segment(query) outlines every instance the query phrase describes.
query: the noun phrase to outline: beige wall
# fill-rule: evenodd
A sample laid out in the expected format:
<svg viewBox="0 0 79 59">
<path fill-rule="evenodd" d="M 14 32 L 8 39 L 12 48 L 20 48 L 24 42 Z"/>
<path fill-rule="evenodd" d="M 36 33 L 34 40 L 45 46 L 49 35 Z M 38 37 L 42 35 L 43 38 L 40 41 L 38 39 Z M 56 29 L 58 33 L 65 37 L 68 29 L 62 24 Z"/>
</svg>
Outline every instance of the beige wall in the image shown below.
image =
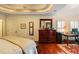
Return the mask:
<svg viewBox="0 0 79 59">
<path fill-rule="evenodd" d="M 45 18 L 45 19 L 49 18 L 53 18 L 52 17 L 51 15 L 8 15 L 6 21 L 6 34 L 9 35 L 15 35 L 23 37 L 28 37 L 26 38 L 32 39 L 36 41 L 38 41 L 38 36 L 39 24 L 39 20 Z M 34 36 L 29 36 L 29 22 L 32 21 L 34 22 Z M 22 23 L 26 23 L 26 29 L 20 29 L 20 24 Z M 17 30 L 17 34 L 16 32 Z"/>
<path fill-rule="evenodd" d="M 35 40 L 36 41 L 38 41 L 38 37 L 39 23 L 40 19 L 42 19 L 46 18 L 47 19 L 48 18 L 53 19 L 53 26 L 56 30 L 57 25 L 56 27 L 56 22 L 59 20 L 65 20 L 66 21 L 68 26 L 70 25 L 70 21 L 74 20 L 78 20 L 79 18 L 78 16 L 71 16 L 73 15 L 69 16 L 56 15 L 58 14 L 54 15 L 8 15 L 6 21 L 6 34 L 9 35 L 15 35 L 19 36 L 24 37 Z M 32 21 L 34 22 L 34 36 L 29 36 L 29 22 Z M 26 23 L 26 29 L 20 29 L 20 24 L 22 23 Z M 17 34 L 16 32 L 17 30 Z M 70 28 L 70 27 L 69 26 L 69 28 Z M 70 30 L 69 29 L 69 31 L 70 31 Z"/>
</svg>

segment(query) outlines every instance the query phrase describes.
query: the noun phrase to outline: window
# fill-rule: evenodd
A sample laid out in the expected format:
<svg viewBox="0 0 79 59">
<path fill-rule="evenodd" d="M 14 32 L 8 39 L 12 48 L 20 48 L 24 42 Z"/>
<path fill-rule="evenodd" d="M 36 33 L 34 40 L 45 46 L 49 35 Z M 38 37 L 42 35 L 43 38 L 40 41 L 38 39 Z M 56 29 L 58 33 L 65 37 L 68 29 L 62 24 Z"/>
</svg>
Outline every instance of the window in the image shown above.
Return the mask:
<svg viewBox="0 0 79 59">
<path fill-rule="evenodd" d="M 57 30 L 58 32 L 62 32 L 63 34 L 64 31 L 65 21 L 57 21 Z"/>
<path fill-rule="evenodd" d="M 70 25 L 68 25 L 68 23 L 66 21 L 63 21 L 61 20 L 61 21 L 57 21 L 57 31 L 60 32 L 64 33 L 69 31 L 72 31 L 73 28 L 77 28 L 79 30 L 79 21 L 70 21 Z M 69 30 L 69 29 L 71 29 Z M 69 28 L 70 27 L 70 28 Z"/>
<path fill-rule="evenodd" d="M 70 24 L 70 30 L 72 30 L 72 28 L 77 28 L 79 31 L 79 21 L 71 21 Z"/>
</svg>

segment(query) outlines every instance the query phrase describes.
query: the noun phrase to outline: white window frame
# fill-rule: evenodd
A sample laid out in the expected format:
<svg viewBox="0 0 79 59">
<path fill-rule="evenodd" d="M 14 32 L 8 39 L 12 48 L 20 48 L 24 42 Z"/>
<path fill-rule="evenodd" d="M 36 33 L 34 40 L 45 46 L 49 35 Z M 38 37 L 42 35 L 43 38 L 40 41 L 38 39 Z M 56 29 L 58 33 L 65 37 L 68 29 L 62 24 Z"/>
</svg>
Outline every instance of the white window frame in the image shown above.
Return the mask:
<svg viewBox="0 0 79 59">
<path fill-rule="evenodd" d="M 77 28 L 79 31 L 79 21 L 77 20 L 73 20 L 75 21 L 70 21 L 70 31 L 72 31 L 72 28 Z"/>
<path fill-rule="evenodd" d="M 59 32 L 64 33 L 64 29 L 65 21 L 61 20 L 57 21 L 57 32 Z M 58 23 L 60 23 L 60 27 L 59 24 Z"/>
</svg>

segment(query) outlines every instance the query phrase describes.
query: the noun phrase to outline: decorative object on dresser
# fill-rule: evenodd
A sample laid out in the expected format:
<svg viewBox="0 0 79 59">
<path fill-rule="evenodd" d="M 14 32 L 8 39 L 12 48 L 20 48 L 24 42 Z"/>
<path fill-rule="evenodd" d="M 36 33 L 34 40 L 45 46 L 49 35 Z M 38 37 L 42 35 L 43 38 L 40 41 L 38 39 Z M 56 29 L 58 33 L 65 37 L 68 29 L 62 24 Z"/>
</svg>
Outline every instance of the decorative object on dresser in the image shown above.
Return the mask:
<svg viewBox="0 0 79 59">
<path fill-rule="evenodd" d="M 56 43 L 56 30 L 52 29 L 40 29 L 39 32 L 39 43 Z"/>
<path fill-rule="evenodd" d="M 29 22 L 29 35 L 32 36 L 34 35 L 34 22 Z"/>
</svg>

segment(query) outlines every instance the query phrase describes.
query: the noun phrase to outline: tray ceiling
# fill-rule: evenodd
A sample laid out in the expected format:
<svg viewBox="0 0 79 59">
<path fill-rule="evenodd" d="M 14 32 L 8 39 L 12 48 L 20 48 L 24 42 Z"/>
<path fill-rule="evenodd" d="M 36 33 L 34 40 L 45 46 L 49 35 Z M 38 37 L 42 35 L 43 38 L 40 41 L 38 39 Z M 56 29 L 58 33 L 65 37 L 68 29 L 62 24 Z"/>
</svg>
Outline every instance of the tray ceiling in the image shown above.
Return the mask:
<svg viewBox="0 0 79 59">
<path fill-rule="evenodd" d="M 48 12 L 52 9 L 53 5 L 51 4 L 0 4 L 0 11 L 2 12 L 9 13 L 13 14 L 12 13 L 16 14 L 17 13 L 39 13 Z"/>
</svg>

